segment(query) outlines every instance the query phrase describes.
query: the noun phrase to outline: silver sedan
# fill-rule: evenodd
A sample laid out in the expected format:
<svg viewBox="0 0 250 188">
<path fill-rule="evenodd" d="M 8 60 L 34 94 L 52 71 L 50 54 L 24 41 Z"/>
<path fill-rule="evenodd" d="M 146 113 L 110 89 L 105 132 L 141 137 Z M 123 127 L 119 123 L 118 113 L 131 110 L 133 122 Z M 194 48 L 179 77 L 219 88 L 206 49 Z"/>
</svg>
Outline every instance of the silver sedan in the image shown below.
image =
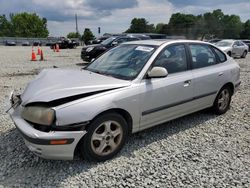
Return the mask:
<svg viewBox="0 0 250 188">
<path fill-rule="evenodd" d="M 38 156 L 49 159 L 73 159 L 76 148 L 78 148 L 83 157 L 88 160 L 103 161 L 111 158 L 120 151 L 130 133 L 134 133 L 170 120 L 207 108 L 211 108 L 215 114 L 223 114 L 229 109 L 231 97 L 236 91 L 240 84 L 240 79 L 239 75 L 240 69 L 237 63 L 218 48 L 208 43 L 197 41 L 180 40 L 174 41 L 159 41 L 150 40 L 125 43 L 105 53 L 82 70 L 69 70 L 57 69 L 43 70 L 36 79 L 30 82 L 22 93 L 18 94 L 12 93 L 10 98 L 11 104 L 9 111 L 11 117 L 23 137 L 28 148 Z"/>
<path fill-rule="evenodd" d="M 246 44 L 239 40 L 233 40 L 229 39 L 231 40 L 222 40 L 216 43 L 215 45 L 219 47 L 219 48 L 230 56 L 232 57 L 236 57 L 245 58 L 249 50 L 248 48 L 249 48 Z"/>
</svg>

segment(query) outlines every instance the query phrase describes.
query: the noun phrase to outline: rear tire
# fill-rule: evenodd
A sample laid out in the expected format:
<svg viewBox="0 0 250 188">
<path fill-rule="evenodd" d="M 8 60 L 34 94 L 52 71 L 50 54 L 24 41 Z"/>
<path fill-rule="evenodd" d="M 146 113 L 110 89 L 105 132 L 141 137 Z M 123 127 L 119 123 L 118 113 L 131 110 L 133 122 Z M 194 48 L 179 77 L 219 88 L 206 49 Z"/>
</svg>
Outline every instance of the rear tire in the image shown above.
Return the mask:
<svg viewBox="0 0 250 188">
<path fill-rule="evenodd" d="M 120 151 L 124 144 L 126 140 L 128 133 L 128 128 L 126 120 L 119 114 L 115 113 L 107 113 L 97 117 L 89 126 L 86 134 L 80 143 L 80 152 L 84 159 L 91 161 L 104 161 L 110 159 Z"/>
<path fill-rule="evenodd" d="M 213 107 L 213 112 L 218 115 L 219 115 L 223 114 L 227 112 L 230 106 L 231 99 L 232 95 L 232 91 L 231 91 L 230 87 L 226 86 L 222 88 L 219 92 L 214 102 Z"/>
<path fill-rule="evenodd" d="M 247 51 L 244 51 L 241 57 L 241 58 L 245 58 L 247 54 Z"/>
</svg>

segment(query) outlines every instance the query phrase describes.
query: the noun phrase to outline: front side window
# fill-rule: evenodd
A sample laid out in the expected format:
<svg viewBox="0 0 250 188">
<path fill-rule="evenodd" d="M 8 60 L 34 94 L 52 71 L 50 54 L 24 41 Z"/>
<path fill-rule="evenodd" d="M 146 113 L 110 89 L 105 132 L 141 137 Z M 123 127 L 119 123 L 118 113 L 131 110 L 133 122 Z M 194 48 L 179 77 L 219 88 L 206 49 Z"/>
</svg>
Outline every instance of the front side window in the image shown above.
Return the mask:
<svg viewBox="0 0 250 188">
<path fill-rule="evenodd" d="M 192 57 L 192 67 L 195 68 L 200 68 L 210 66 L 216 64 L 216 59 L 215 55 L 212 51 L 208 45 L 200 44 L 191 44 L 189 45 Z"/>
<path fill-rule="evenodd" d="M 185 46 L 182 44 L 178 45 L 173 45 L 168 47 L 163 50 L 157 58 L 154 64 L 154 66 L 158 66 L 166 68 L 169 74 L 183 71 L 187 70 L 187 59 L 186 57 Z"/>
</svg>

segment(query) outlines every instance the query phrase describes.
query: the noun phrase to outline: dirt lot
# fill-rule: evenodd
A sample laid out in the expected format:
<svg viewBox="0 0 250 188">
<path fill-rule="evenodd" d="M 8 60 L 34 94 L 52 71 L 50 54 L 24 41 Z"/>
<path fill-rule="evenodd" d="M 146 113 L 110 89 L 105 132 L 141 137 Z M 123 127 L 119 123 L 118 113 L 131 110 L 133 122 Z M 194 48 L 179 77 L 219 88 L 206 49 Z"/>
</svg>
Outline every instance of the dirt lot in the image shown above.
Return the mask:
<svg viewBox="0 0 250 188">
<path fill-rule="evenodd" d="M 250 63 L 250 54 L 244 59 L 235 59 L 241 67 L 241 77 L 242 83 L 239 91 L 233 96 L 231 108 L 225 115 L 216 116 L 206 111 L 199 112 L 144 131 L 131 136 L 124 148 L 114 159 L 101 163 L 91 163 L 84 161 L 78 157 L 72 161 L 55 161 L 45 160 L 37 157 L 26 148 L 23 140 L 5 111 L 8 101 L 8 95 L 14 89 L 21 89 L 44 68 L 53 68 L 53 66 L 67 68 L 80 69 L 83 65 L 80 55 L 81 48 L 65 50 L 56 53 L 47 47 L 43 47 L 46 61 L 31 62 L 31 47 L 10 47 L 0 46 L 0 101 L 1 105 L 0 110 L 0 187 L 55 187 L 136 187 L 250 187 Z"/>
</svg>

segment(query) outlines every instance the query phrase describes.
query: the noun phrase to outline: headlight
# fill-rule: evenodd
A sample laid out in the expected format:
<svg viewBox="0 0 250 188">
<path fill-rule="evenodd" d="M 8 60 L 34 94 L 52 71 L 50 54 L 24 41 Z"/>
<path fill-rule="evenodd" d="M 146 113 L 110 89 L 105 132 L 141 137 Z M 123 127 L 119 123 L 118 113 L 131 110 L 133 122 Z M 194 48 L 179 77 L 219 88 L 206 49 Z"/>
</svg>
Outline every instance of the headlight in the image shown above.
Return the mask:
<svg viewBox="0 0 250 188">
<path fill-rule="evenodd" d="M 93 50 L 95 48 L 93 47 L 88 47 L 86 50 L 86 52 L 89 52 Z"/>
<path fill-rule="evenodd" d="M 53 122 L 55 118 L 55 111 L 53 109 L 45 107 L 39 107 L 32 106 L 28 107 L 25 107 L 23 111 L 22 110 L 22 115 L 23 119 L 24 119 L 31 122 L 42 125 L 51 125 Z"/>
</svg>

